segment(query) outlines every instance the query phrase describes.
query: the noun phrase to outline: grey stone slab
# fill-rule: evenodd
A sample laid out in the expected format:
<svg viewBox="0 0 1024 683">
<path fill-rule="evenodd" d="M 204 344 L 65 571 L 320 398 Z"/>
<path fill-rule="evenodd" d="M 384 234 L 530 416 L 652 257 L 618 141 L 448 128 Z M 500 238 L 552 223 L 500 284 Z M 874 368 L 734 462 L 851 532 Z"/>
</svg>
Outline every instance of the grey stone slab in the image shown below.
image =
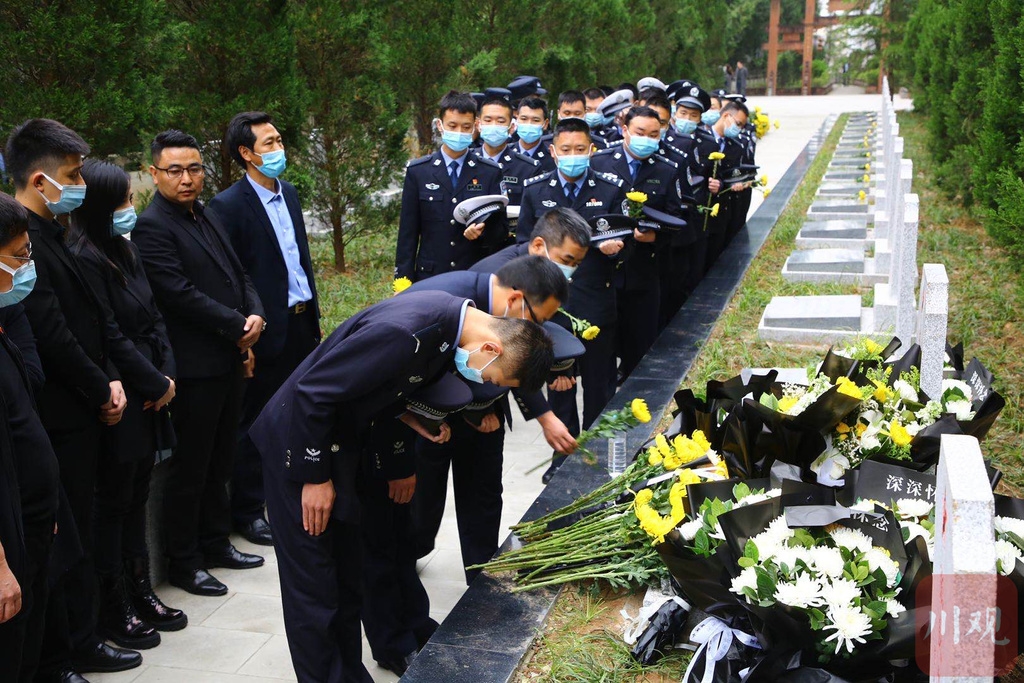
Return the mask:
<svg viewBox="0 0 1024 683">
<path fill-rule="evenodd" d="M 947 331 L 949 281 L 944 264 L 925 263 L 922 269 L 916 333 L 917 342 L 921 347 L 921 390 L 932 397 L 938 397 L 941 393 Z"/>
<path fill-rule="evenodd" d="M 868 191 L 863 183 L 852 181 L 831 181 L 833 182 L 823 183 L 818 187 L 817 195 L 828 196 L 845 195 L 857 197 L 860 190 Z"/>
<path fill-rule="evenodd" d="M 824 181 L 827 182 L 837 180 L 861 180 L 866 173 L 871 181 L 871 173 L 860 170 L 828 170 L 824 176 Z"/>
<path fill-rule="evenodd" d="M 810 214 L 825 212 L 857 214 L 869 215 L 869 205 L 866 203 L 860 203 L 840 200 L 836 201 L 823 200 L 813 202 L 809 209 Z"/>
<path fill-rule="evenodd" d="M 771 327 L 822 330 L 859 330 L 861 323 L 861 298 L 857 295 L 826 295 L 822 296 L 782 296 L 774 297 L 766 308 L 762 318 L 762 324 Z"/>
<path fill-rule="evenodd" d="M 863 252 L 849 249 L 810 249 L 795 251 L 789 256 L 784 267 L 791 271 L 839 273 L 864 273 L 865 256 Z"/>
</svg>

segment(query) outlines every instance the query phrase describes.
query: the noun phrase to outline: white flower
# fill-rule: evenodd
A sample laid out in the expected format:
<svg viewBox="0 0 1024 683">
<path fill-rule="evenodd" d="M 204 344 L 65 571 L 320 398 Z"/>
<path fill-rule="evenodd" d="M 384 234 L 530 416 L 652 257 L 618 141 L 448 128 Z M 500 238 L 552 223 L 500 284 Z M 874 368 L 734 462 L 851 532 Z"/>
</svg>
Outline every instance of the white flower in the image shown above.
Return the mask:
<svg viewBox="0 0 1024 683">
<path fill-rule="evenodd" d="M 862 532 L 858 530 L 844 527 L 838 527 L 829 533 L 837 545 L 841 546 L 850 550 L 858 550 L 862 552 L 866 552 L 872 548 L 872 540 Z"/>
<path fill-rule="evenodd" d="M 743 588 L 749 588 L 757 592 L 757 576 L 754 567 L 747 567 L 741 571 L 739 575 L 732 580 L 730 591 L 743 596 Z"/>
<path fill-rule="evenodd" d="M 995 530 L 1000 533 L 1013 533 L 1024 539 L 1024 520 L 1008 517 L 996 516 L 994 519 Z"/>
<path fill-rule="evenodd" d="M 692 541 L 698 531 L 702 528 L 703 524 L 702 519 L 698 519 L 682 524 L 677 528 L 685 541 Z"/>
<path fill-rule="evenodd" d="M 844 485 L 842 477 L 850 467 L 850 459 L 831 449 L 826 451 L 811 464 L 810 468 L 817 476 L 818 483 L 826 486 L 837 487 Z"/>
<path fill-rule="evenodd" d="M 1012 543 L 1003 539 L 999 539 L 995 541 L 995 547 L 997 559 L 997 567 L 1001 575 L 1009 575 L 1013 570 L 1017 560 L 1022 559 L 1021 551 Z"/>
<path fill-rule="evenodd" d="M 825 642 L 836 640 L 836 655 L 845 646 L 848 652 L 852 653 L 854 649 L 854 643 L 865 643 L 864 637 L 871 633 L 871 618 L 858 608 L 850 606 L 844 607 L 829 607 L 828 618 L 832 623 L 824 626 L 824 630 L 835 630 L 833 634 L 826 638 Z"/>
<path fill-rule="evenodd" d="M 949 400 L 952 397 L 946 394 L 952 390 L 958 390 L 968 402 L 973 401 L 973 394 L 969 385 L 963 381 L 952 379 L 942 379 L 942 399 L 944 402 Z"/>
<path fill-rule="evenodd" d="M 912 421 L 905 425 L 905 429 L 911 437 L 915 437 L 925 426 L 916 421 Z"/>
<path fill-rule="evenodd" d="M 894 382 L 892 387 L 899 395 L 903 401 L 917 402 L 919 401 L 918 394 L 911 384 L 901 379 Z"/>
<path fill-rule="evenodd" d="M 781 494 L 781 489 L 770 489 L 764 493 L 756 494 L 751 494 L 741 499 L 735 503 L 733 509 L 750 505 L 768 500 L 777 497 Z"/>
<path fill-rule="evenodd" d="M 791 547 L 784 545 L 780 545 L 775 547 L 772 559 L 780 568 L 785 565 L 790 574 L 796 570 L 798 561 L 803 561 L 804 565 L 810 566 L 812 563 L 806 549 L 802 547 Z"/>
<path fill-rule="evenodd" d="M 946 412 L 954 413 L 958 421 L 968 421 L 974 418 L 975 413 L 971 409 L 971 402 L 966 400 L 955 400 L 949 401 L 945 404 Z"/>
<path fill-rule="evenodd" d="M 818 607 L 824 604 L 824 599 L 822 595 L 822 584 L 806 574 L 799 574 L 793 582 L 779 582 L 776 587 L 775 600 L 780 603 L 800 608 Z"/>
<path fill-rule="evenodd" d="M 895 599 L 888 599 L 886 602 L 886 612 L 889 616 L 894 618 L 906 611 L 905 607 Z"/>
<path fill-rule="evenodd" d="M 852 505 L 850 509 L 862 512 L 874 512 L 877 503 L 879 502 L 872 499 L 860 499 L 853 505 Z"/>
<path fill-rule="evenodd" d="M 865 553 L 864 558 L 868 563 L 869 569 L 873 572 L 880 568 L 885 575 L 888 588 L 894 587 L 898 583 L 899 566 L 885 551 L 877 547 L 873 547 Z"/>
<path fill-rule="evenodd" d="M 897 501 L 896 505 L 897 513 L 900 517 L 905 519 L 926 517 L 930 514 L 934 504 L 925 500 L 904 498 Z"/>
<path fill-rule="evenodd" d="M 822 546 L 818 546 L 810 550 L 810 555 L 815 571 L 829 578 L 834 579 L 842 576 L 844 565 L 841 553 L 837 548 L 831 548 Z"/>
<path fill-rule="evenodd" d="M 781 516 L 773 520 L 765 530 L 751 539 L 754 543 L 758 550 L 760 558 L 763 560 L 773 557 L 778 549 L 786 544 L 784 542 L 793 536 L 794 532 L 786 526 L 785 517 Z"/>
<path fill-rule="evenodd" d="M 942 415 L 942 407 L 941 403 L 935 400 L 930 400 L 923 408 L 915 413 L 915 417 L 920 421 L 922 425 L 927 426 L 935 422 Z"/>
<path fill-rule="evenodd" d="M 824 592 L 824 597 L 826 602 L 829 606 L 838 608 L 851 606 L 855 599 L 862 597 L 862 591 L 853 580 L 845 579 L 835 579 L 830 582 L 827 588 Z"/>
</svg>

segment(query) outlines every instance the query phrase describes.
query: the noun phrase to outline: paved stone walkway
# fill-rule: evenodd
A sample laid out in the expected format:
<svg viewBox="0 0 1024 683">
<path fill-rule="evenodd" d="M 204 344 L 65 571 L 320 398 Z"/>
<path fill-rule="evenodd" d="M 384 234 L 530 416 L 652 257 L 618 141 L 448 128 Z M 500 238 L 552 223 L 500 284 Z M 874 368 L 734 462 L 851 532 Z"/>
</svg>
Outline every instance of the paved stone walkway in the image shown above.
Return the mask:
<svg viewBox="0 0 1024 683">
<path fill-rule="evenodd" d="M 155 649 L 144 651 L 142 668 L 118 674 L 89 674 L 89 681 L 105 683 L 252 683 L 294 680 L 284 629 L 276 561 L 272 549 L 257 548 L 236 537 L 235 544 L 243 550 L 265 554 L 266 566 L 250 571 L 215 570 L 215 575 L 229 585 L 229 595 L 217 598 L 200 598 L 166 585 L 157 589 L 166 602 L 187 612 L 190 622 L 184 631 L 163 634 L 163 643 Z M 769 176 L 769 187 L 782 175 L 829 114 L 878 108 L 877 96 L 834 95 L 825 97 L 754 97 L 748 103 L 759 106 L 781 125 L 759 143 L 757 156 L 762 172 Z M 507 435 L 505 453 L 503 527 L 517 522 L 541 490 L 540 469 L 527 477 L 526 471 L 550 457 L 550 451 L 535 423 L 524 423 L 515 407 L 513 431 Z M 441 622 L 465 591 L 451 490 L 436 550 L 419 563 L 421 575 L 431 599 L 431 615 Z M 392 682 L 397 677 L 375 666 L 364 640 L 364 662 L 376 682 Z M 750 212 L 755 211 L 762 201 L 761 193 L 755 192 Z"/>
</svg>

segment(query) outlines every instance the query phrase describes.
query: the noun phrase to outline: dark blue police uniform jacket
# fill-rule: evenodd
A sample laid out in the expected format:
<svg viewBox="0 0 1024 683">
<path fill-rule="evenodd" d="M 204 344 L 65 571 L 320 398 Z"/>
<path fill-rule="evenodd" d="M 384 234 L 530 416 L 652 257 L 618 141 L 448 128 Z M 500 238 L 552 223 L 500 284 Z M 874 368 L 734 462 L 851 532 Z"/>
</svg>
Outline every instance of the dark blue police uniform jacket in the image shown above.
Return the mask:
<svg viewBox="0 0 1024 683">
<path fill-rule="evenodd" d="M 504 221 L 488 221 L 488 226 L 476 240 L 467 240 L 463 234 L 466 227 L 453 219 L 454 208 L 465 199 L 501 193 L 502 170 L 497 164 L 467 152 L 458 180 L 457 187 L 453 188 L 444 157 L 439 149 L 432 154 L 410 161 L 406 170 L 396 251 L 395 277 L 406 277 L 415 281 L 446 272 L 465 269 L 493 251 L 488 247 L 503 246 L 507 240 L 507 227 Z"/>
<path fill-rule="evenodd" d="M 555 207 L 571 208 L 587 219 L 611 213 L 625 214 L 625 191 L 621 180 L 588 170 L 582 178 L 582 186 L 572 203 L 566 196 L 556 170 L 530 179 L 526 184 L 517 232 L 517 243 L 529 243 L 536 220 Z M 616 268 L 626 261 L 632 239 L 627 239 L 625 248 L 615 257 L 605 256 L 596 246 L 589 249 L 586 256 L 574 275 L 569 300 L 563 307 L 571 314 L 598 326 L 606 326 L 614 323 L 617 317 L 614 283 Z M 564 326 L 564 315 L 555 318 Z"/>
<path fill-rule="evenodd" d="M 249 432 L 264 460 L 266 476 L 302 483 L 321 483 L 331 479 L 338 493 L 332 517 L 351 521 L 357 518 L 358 505 L 354 491 L 354 479 L 374 418 L 383 413 L 400 414 L 409 395 L 436 380 L 451 365 L 458 342 L 459 327 L 467 300 L 438 292 L 419 292 L 385 300 L 356 314 L 339 326 L 293 373 L 269 401 Z M 387 477 L 391 479 L 413 474 L 409 472 Z"/>
<path fill-rule="evenodd" d="M 518 207 L 521 203 L 524 182 L 528 179 L 543 172 L 539 161 L 515 151 L 509 144 L 496 159 L 502 172 L 501 186 L 502 193 L 509 198 L 509 204 Z M 473 151 L 478 157 L 488 159 L 482 148 Z"/>
</svg>

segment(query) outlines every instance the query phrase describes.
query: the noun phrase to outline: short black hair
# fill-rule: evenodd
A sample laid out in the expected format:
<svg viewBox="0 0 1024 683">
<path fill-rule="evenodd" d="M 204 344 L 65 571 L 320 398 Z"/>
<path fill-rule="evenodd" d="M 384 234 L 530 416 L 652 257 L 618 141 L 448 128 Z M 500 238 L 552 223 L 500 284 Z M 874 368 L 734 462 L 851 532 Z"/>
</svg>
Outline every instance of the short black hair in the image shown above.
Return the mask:
<svg viewBox="0 0 1024 683">
<path fill-rule="evenodd" d="M 542 109 L 544 118 L 548 119 L 548 106 L 546 100 L 539 97 L 532 96 L 521 99 L 516 109 L 516 114 L 524 107 L 534 109 Z"/>
<path fill-rule="evenodd" d="M 520 389 L 526 392 L 540 391 L 546 381 L 554 361 L 553 345 L 541 326 L 530 321 L 516 319 L 491 317 L 490 325 L 503 345 L 502 366 L 508 379 L 518 379 Z"/>
<path fill-rule="evenodd" d="M 201 149 L 195 137 L 180 130 L 176 129 L 170 129 L 157 134 L 150 145 L 151 157 L 154 163 L 155 163 L 162 153 L 163 150 L 169 148 L 192 148 L 201 152 Z"/>
<path fill-rule="evenodd" d="M 558 104 L 557 108 L 561 109 L 563 105 L 577 103 L 577 102 L 585 104 L 585 98 L 583 93 L 577 90 L 568 90 L 561 93 L 558 98 Z"/>
<path fill-rule="evenodd" d="M 587 135 L 588 139 L 592 139 L 591 136 L 590 126 L 584 120 L 575 118 L 566 118 L 558 121 L 554 128 L 553 139 L 557 139 L 558 136 L 563 133 L 570 133 L 581 132 Z"/>
<path fill-rule="evenodd" d="M 643 90 L 638 93 L 637 99 L 641 101 L 646 101 L 652 97 L 658 94 L 664 94 L 665 91 L 659 88 L 652 86 L 643 89 Z"/>
<path fill-rule="evenodd" d="M 632 94 L 632 98 L 635 100 L 638 96 L 638 91 L 636 87 L 631 83 L 627 82 L 623 82 L 618 85 L 615 89 L 616 91 L 621 90 L 629 90 Z"/>
<path fill-rule="evenodd" d="M 251 128 L 256 125 L 273 124 L 273 120 L 269 114 L 259 111 L 250 111 L 236 114 L 229 123 L 224 138 L 224 144 L 230 156 L 245 170 L 246 163 L 239 151 L 239 147 L 243 146 L 253 151 L 253 147 L 256 143 L 256 137 Z"/>
<path fill-rule="evenodd" d="M 37 170 L 46 169 L 51 176 L 60 164 L 69 156 L 74 155 L 80 157 L 87 155 L 90 151 L 88 144 L 75 132 L 60 122 L 51 119 L 37 118 L 27 120 L 13 130 L 7 140 L 4 161 L 17 189 L 21 189 L 27 186 L 30 174 Z"/>
<path fill-rule="evenodd" d="M 481 117 L 484 107 L 488 106 L 497 105 L 501 106 L 507 110 L 510 118 L 514 118 L 514 111 L 512 106 L 508 99 L 495 95 L 486 98 L 482 101 L 476 114 Z"/>
<path fill-rule="evenodd" d="M 638 117 L 647 117 L 652 118 L 660 122 L 660 118 L 657 112 L 649 106 L 633 106 L 625 114 L 623 123 L 627 126 L 634 119 Z"/>
<path fill-rule="evenodd" d="M 749 110 L 745 104 L 732 100 L 727 100 L 722 106 L 720 114 L 724 114 L 732 112 L 742 112 L 749 120 Z"/>
<path fill-rule="evenodd" d="M 542 256 L 526 255 L 515 258 L 504 265 L 494 274 L 501 285 L 522 292 L 530 304 L 543 305 L 552 296 L 562 304 L 568 299 L 569 287 L 568 281 L 554 262 Z"/>
<path fill-rule="evenodd" d="M 585 248 L 590 247 L 591 229 L 586 220 L 577 212 L 569 208 L 557 207 L 542 215 L 537 221 L 531 234 L 531 240 L 538 237 L 542 238 L 548 247 L 559 247 L 568 239 Z"/>
<path fill-rule="evenodd" d="M 666 110 L 670 116 L 672 112 L 671 103 L 669 99 L 665 93 L 659 90 L 655 89 L 655 92 L 645 99 L 645 106 L 649 108 L 659 107 Z"/>
<path fill-rule="evenodd" d="M 451 90 L 441 98 L 439 105 L 439 118 L 443 120 L 445 112 L 452 111 L 462 114 L 473 114 L 475 118 L 477 111 L 477 106 L 476 101 L 470 93 Z"/>
<path fill-rule="evenodd" d="M 595 87 L 586 89 L 583 93 L 585 99 L 602 99 L 608 96 L 606 94 L 602 89 Z"/>
<path fill-rule="evenodd" d="M 22 204 L 5 193 L 0 192 L 0 247 L 5 247 L 16 238 L 28 231 L 28 212 Z"/>
</svg>

